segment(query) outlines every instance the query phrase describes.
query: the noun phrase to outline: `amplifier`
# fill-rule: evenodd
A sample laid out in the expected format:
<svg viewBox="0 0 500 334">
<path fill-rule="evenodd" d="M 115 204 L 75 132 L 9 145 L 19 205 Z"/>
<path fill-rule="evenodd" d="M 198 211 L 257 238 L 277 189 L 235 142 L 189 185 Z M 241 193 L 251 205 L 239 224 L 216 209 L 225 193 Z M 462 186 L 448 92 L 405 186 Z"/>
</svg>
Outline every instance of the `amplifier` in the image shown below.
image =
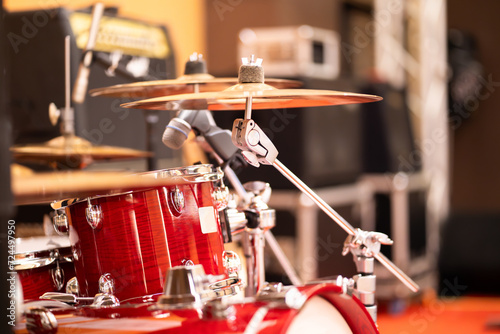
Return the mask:
<svg viewBox="0 0 500 334">
<path fill-rule="evenodd" d="M 23 144 L 44 142 L 60 135 L 59 127 L 51 125 L 48 114 L 49 103 L 55 103 L 58 108 L 63 107 L 65 102 L 64 73 L 64 39 L 68 34 L 71 38 L 70 82 L 74 85 L 83 50 L 86 45 L 91 21 L 91 12 L 69 11 L 63 8 L 46 10 L 8 13 L 5 18 L 7 34 L 9 59 L 8 74 L 13 127 L 13 144 Z M 115 85 L 147 80 L 176 78 L 174 55 L 168 31 L 165 27 L 115 16 L 107 10 L 101 20 L 89 77 L 88 90 Z M 95 145 L 111 145 L 143 150 L 147 149 L 147 131 L 144 111 L 119 108 L 120 103 L 127 102 L 123 99 L 96 97 L 87 96 L 83 103 L 74 105 L 76 135 L 88 140 Z M 154 152 L 156 158 L 170 158 L 173 153 L 162 144 L 160 130 L 152 129 L 158 133 L 154 139 L 158 143 Z M 167 112 L 157 114 L 159 127 L 167 124 L 172 115 Z"/>
<path fill-rule="evenodd" d="M 340 44 L 338 34 L 332 30 L 316 28 L 308 25 L 300 25 L 302 26 L 284 27 L 254 28 L 247 28 L 240 31 L 239 36 L 238 53 L 239 59 L 253 54 L 264 60 L 264 68 L 268 77 L 303 77 L 330 80 L 337 78 L 340 71 L 340 61 L 339 56 Z"/>
</svg>

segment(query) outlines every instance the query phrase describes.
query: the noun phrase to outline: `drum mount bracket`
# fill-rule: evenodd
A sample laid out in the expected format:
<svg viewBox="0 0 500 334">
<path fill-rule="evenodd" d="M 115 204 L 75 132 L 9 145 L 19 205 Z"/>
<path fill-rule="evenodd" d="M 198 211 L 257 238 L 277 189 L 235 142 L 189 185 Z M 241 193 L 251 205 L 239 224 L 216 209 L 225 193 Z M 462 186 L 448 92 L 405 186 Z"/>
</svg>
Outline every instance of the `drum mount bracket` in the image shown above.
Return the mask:
<svg viewBox="0 0 500 334">
<path fill-rule="evenodd" d="M 342 254 L 352 253 L 354 262 L 356 266 L 358 274 L 353 276 L 353 292 L 365 306 L 374 321 L 377 322 L 377 308 L 375 300 L 376 282 L 376 277 L 374 274 L 374 256 L 380 252 L 381 245 L 392 245 L 393 241 L 386 235 L 378 232 L 364 231 L 360 229 L 356 229 L 354 235 L 349 235 L 345 240 Z"/>
</svg>

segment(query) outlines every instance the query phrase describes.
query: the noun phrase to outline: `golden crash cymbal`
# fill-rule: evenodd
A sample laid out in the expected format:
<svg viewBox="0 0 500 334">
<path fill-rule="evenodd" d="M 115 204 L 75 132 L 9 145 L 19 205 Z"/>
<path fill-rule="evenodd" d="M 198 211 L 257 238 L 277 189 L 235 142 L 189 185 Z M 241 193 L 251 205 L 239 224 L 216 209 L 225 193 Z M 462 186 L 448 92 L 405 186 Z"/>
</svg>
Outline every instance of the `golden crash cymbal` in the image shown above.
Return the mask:
<svg viewBox="0 0 500 334">
<path fill-rule="evenodd" d="M 76 136 L 69 136 L 67 137 L 61 136 L 44 143 L 29 145 L 20 145 L 12 147 L 11 151 L 15 160 L 20 161 L 28 161 L 43 162 L 67 168 L 81 168 L 96 160 L 109 160 L 130 159 L 147 157 L 152 156 L 150 152 L 141 151 L 127 148 L 108 146 L 95 146 L 86 140 Z"/>
<path fill-rule="evenodd" d="M 209 74 L 205 73 L 197 73 L 195 74 L 186 74 L 176 79 L 151 81 L 130 83 L 95 89 L 90 91 L 91 96 L 119 97 L 130 98 L 148 98 L 172 95 L 184 94 L 200 92 L 210 92 L 221 91 L 236 84 L 239 78 L 216 78 Z M 303 86 L 300 81 L 281 79 L 272 79 L 266 79 L 266 83 L 276 88 L 295 88 Z"/>
<path fill-rule="evenodd" d="M 252 109 L 264 109 L 287 108 L 310 107 L 333 105 L 339 105 L 372 102 L 383 100 L 379 96 L 346 92 L 325 90 L 297 89 L 278 89 L 264 83 L 239 83 L 219 92 L 209 92 L 166 96 L 131 102 L 120 105 L 127 108 L 157 110 L 205 109 L 212 110 L 244 110 L 247 102 L 247 98 L 252 98 Z"/>
</svg>

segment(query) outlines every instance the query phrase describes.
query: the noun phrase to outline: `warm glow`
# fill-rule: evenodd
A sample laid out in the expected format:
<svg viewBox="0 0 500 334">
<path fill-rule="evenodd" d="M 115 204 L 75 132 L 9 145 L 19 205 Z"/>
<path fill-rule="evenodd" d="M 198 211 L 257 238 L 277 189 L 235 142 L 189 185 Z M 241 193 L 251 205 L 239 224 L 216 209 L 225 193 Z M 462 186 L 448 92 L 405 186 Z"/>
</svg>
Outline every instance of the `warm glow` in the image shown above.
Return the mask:
<svg viewBox="0 0 500 334">
<path fill-rule="evenodd" d="M 204 32 L 205 18 L 205 6 L 203 0 L 185 0 L 181 1 L 171 0 L 145 0 L 139 1 L 127 0 L 119 1 L 116 0 L 112 1 L 101 1 L 108 7 L 114 6 L 119 8 L 120 16 L 139 19 L 139 20 L 163 25 L 168 28 L 175 52 L 177 71 L 177 75 L 181 75 L 184 69 L 184 64 L 192 52 L 205 53 L 206 49 Z M 96 1 L 80 0 L 4 0 L 4 6 L 9 11 L 42 10 L 57 7 L 66 7 L 72 9 L 76 9 L 88 7 L 93 5 Z"/>
</svg>

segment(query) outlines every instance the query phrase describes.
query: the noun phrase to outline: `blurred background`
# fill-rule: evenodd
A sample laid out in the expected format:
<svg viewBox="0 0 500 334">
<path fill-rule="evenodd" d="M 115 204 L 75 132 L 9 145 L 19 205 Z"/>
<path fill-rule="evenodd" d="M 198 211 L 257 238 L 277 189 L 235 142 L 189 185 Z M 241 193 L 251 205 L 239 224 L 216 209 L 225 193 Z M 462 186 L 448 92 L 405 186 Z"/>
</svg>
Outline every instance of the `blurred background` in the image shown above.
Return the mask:
<svg viewBox="0 0 500 334">
<path fill-rule="evenodd" d="M 384 98 L 383 102 L 361 105 L 257 111 L 253 116 L 280 151 L 279 159 L 355 226 L 387 233 L 394 241 L 394 246 L 382 248 L 384 253 L 421 285 L 425 295 L 450 296 L 450 284 L 454 286 L 453 296 L 470 295 L 494 296 L 500 293 L 496 279 L 500 273 L 500 176 L 500 159 L 498 155 L 500 114 L 496 110 L 500 102 L 500 73 L 498 40 L 500 3 L 496 1 L 435 0 L 233 0 L 135 1 L 104 1 L 107 16 L 124 19 L 156 30 L 143 45 L 140 40 L 126 40 L 127 32 L 110 24 L 108 40 L 100 42 L 123 52 L 119 61 L 124 66 L 147 58 L 147 66 L 135 77 L 109 73 L 113 51 L 109 46 L 99 51 L 104 61 L 96 61 L 91 68 L 88 89 L 138 81 L 176 78 L 183 74 L 185 61 L 195 52 L 204 55 L 209 73 L 217 77 L 237 75 L 241 57 L 256 56 L 262 58 L 266 76 L 299 80 L 309 89 L 326 89 L 378 95 Z M 40 143 L 59 135 L 59 129 L 50 124 L 47 110 L 50 102 L 64 106 L 63 37 L 68 34 L 72 37 L 71 83 L 75 78 L 81 57 L 92 1 L 39 0 L 4 0 L 6 68 L 6 100 L 10 102 L 3 116 L 11 132 L 10 144 Z M 268 181 L 273 189 L 270 205 L 278 210 L 275 235 L 303 280 L 340 274 L 351 277 L 355 271 L 351 256 L 341 256 L 345 233 L 309 203 L 278 173 L 267 165 L 257 169 L 250 167 L 239 170 L 237 175 L 243 180 Z M 76 133 L 96 145 L 112 145 L 154 152 L 154 160 L 138 159 L 131 161 L 93 164 L 86 169 L 126 168 L 132 171 L 173 167 L 191 163 L 181 152 L 168 149 L 161 142 L 161 133 L 174 113 L 166 112 L 151 117 L 147 112 L 132 111 L 125 117 L 119 105 L 124 100 L 87 97 L 75 112 Z M 381 266 L 377 269 L 377 297 L 395 314 L 414 296 Z M 7 205 L 5 211 L 17 221 L 38 224 L 37 215 L 43 215 L 46 208 L 12 209 Z M 238 112 L 214 112 L 215 120 L 220 127 L 230 129 Z M 287 281 L 269 256 L 268 279 Z M 102 118 L 112 119 L 113 131 L 102 131 Z"/>
</svg>

